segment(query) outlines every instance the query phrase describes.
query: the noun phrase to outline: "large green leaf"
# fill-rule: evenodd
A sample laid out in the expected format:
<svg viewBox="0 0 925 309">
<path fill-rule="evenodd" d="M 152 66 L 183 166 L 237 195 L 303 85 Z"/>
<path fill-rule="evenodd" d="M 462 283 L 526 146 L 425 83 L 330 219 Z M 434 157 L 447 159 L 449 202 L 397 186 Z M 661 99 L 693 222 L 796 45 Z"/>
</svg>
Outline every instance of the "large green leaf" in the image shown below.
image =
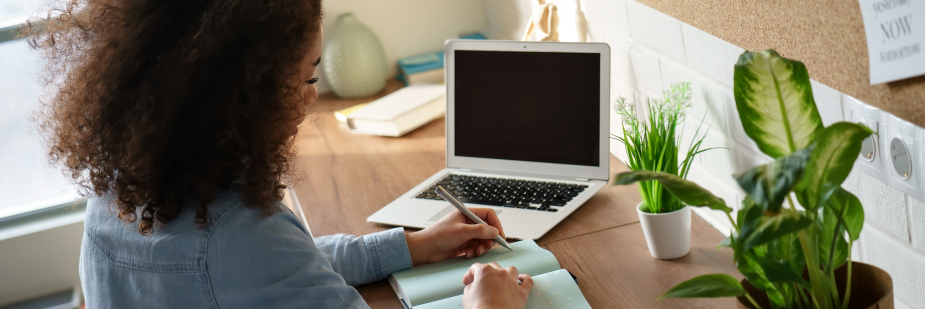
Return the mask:
<svg viewBox="0 0 925 309">
<path fill-rule="evenodd" d="M 839 213 L 836 211 L 840 211 L 834 207 L 825 207 L 823 210 L 823 232 L 819 237 L 819 253 L 826 270 L 838 268 L 847 261 L 849 247 L 845 237 L 846 227 L 842 219 L 838 217 Z M 832 202 L 838 198 L 831 198 Z M 839 196 L 844 196 L 840 193 Z"/>
<path fill-rule="evenodd" d="M 779 213 L 783 202 L 788 194 L 798 185 L 804 171 L 805 164 L 814 149 L 811 145 L 803 149 L 786 156 L 781 157 L 768 164 L 756 167 L 741 174 L 735 176 L 736 180 L 742 188 L 756 204 L 760 206 L 766 211 L 772 213 Z"/>
<path fill-rule="evenodd" d="M 775 283 L 796 283 L 801 286 L 808 289 L 811 288 L 809 282 L 803 279 L 801 275 L 802 269 L 798 271 L 791 268 L 789 262 L 785 260 L 756 256 L 755 259 L 763 269 L 768 281 Z"/>
<path fill-rule="evenodd" d="M 776 158 L 790 154 L 806 147 L 814 141 L 817 133 L 824 127 L 815 104 L 809 78 L 806 68 L 801 62 L 783 58 L 773 50 L 769 49 L 762 52 L 745 52 L 740 57 L 734 71 L 734 92 L 737 108 L 744 131 L 753 140 L 764 153 Z"/>
<path fill-rule="evenodd" d="M 842 188 L 839 187 L 832 191 L 831 195 L 826 201 L 826 207 L 831 209 L 835 215 L 841 214 L 843 227 L 848 233 L 851 240 L 857 240 L 863 227 L 865 215 L 862 204 L 856 196 Z"/>
<path fill-rule="evenodd" d="M 779 306 L 786 306 L 786 300 L 784 296 L 775 284 L 769 281 L 764 269 L 756 260 L 756 256 L 753 251 L 749 250 L 747 251 L 736 252 L 736 265 L 739 272 L 743 274 L 748 282 L 758 289 L 766 292 L 770 300 Z"/>
<path fill-rule="evenodd" d="M 804 196 L 801 200 L 801 205 L 809 211 L 814 211 L 825 202 L 825 197 L 842 184 L 853 167 L 861 148 L 861 142 L 873 133 L 870 129 L 862 125 L 845 122 L 839 122 L 824 129 L 818 137 L 812 154 L 807 162 L 800 185 Z"/>
<path fill-rule="evenodd" d="M 740 282 L 733 277 L 725 274 L 707 274 L 690 279 L 678 284 L 662 295 L 657 299 L 672 298 L 716 297 L 727 297 L 744 295 L 746 292 L 743 288 Z"/>
<path fill-rule="evenodd" d="M 669 193 L 687 205 L 696 206 L 706 206 L 712 209 L 719 210 L 729 213 L 733 210 L 726 205 L 724 200 L 715 196 L 707 190 L 692 182 L 683 179 L 675 175 L 667 173 L 640 170 L 621 173 L 617 175 L 615 184 L 622 185 L 626 185 L 641 181 L 655 180 L 662 184 Z"/>
<path fill-rule="evenodd" d="M 743 240 L 742 249 L 747 250 L 762 245 L 786 235 L 795 233 L 811 225 L 813 221 L 802 214 L 791 212 L 785 212 L 772 217 L 763 217 L 760 225 L 746 234 L 743 230 L 741 237 Z"/>
</svg>

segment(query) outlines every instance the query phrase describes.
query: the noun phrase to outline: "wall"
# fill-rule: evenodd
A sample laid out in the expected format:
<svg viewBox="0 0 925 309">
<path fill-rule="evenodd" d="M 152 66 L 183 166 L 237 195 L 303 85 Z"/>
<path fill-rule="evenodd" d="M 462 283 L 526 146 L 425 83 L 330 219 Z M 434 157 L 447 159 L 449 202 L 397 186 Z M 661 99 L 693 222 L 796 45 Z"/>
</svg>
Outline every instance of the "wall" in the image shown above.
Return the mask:
<svg viewBox="0 0 925 309">
<path fill-rule="evenodd" d="M 377 34 L 384 47 L 389 67 L 389 76 L 395 76 L 397 72 L 397 59 L 423 53 L 442 50 L 445 39 L 458 37 L 460 33 L 487 32 L 487 21 L 483 2 L 475 0 L 447 1 L 409 0 L 380 1 L 374 0 L 337 0 L 339 1 L 324 1 L 325 16 L 323 22 L 325 28 L 333 28 L 337 17 L 344 13 L 353 12 L 359 20 Z M 317 86 L 321 93 L 330 91 L 330 87 L 326 82 L 324 76 L 320 76 Z"/>
<path fill-rule="evenodd" d="M 705 115 L 710 130 L 704 146 L 726 148 L 713 150 L 698 157 L 690 178 L 726 200 L 730 205 L 738 205 L 745 195 L 729 176 L 770 161 L 745 134 L 738 119 L 732 89 L 733 65 L 744 49 L 707 32 L 636 1 L 628 0 L 553 0 L 560 8 L 561 20 L 569 26 L 559 30 L 579 33 L 561 37 L 566 40 L 605 42 L 611 46 L 611 98 L 624 97 L 636 102 L 644 102 L 646 97 L 659 97 L 662 90 L 676 82 L 692 82 L 693 106 L 687 114 L 697 119 Z M 921 197 L 921 192 L 893 185 L 888 171 L 883 170 L 869 174 L 856 167 L 844 186 L 860 198 L 865 207 L 866 221 L 863 233 L 853 250 L 856 260 L 871 263 L 885 269 L 893 276 L 897 308 L 913 308 L 910 304 L 925 305 L 925 294 L 918 292 L 925 281 L 925 204 L 906 194 L 903 189 Z M 494 39 L 520 39 L 531 8 L 532 0 L 484 0 L 488 18 L 488 35 Z M 813 79 L 812 85 L 816 102 L 825 125 L 856 117 L 844 111 L 843 106 L 872 109 L 883 124 L 896 117 L 872 107 Z M 732 228 L 723 214 L 697 209 L 697 213 L 725 234 Z M 612 143 L 611 152 L 625 160 L 625 153 L 618 143 Z M 912 136 L 925 136 L 923 129 L 905 124 Z M 613 114 L 612 132 L 618 133 L 621 125 L 619 116 Z M 696 122 L 690 121 L 685 127 L 686 132 L 694 132 Z M 748 45 L 752 49 L 763 49 L 769 46 L 756 47 Z M 750 18 L 743 17 L 743 22 L 753 22 Z M 785 57 L 800 58 L 784 53 Z M 886 132 L 880 127 L 882 137 Z M 672 6 L 666 1 L 663 6 Z"/>
</svg>

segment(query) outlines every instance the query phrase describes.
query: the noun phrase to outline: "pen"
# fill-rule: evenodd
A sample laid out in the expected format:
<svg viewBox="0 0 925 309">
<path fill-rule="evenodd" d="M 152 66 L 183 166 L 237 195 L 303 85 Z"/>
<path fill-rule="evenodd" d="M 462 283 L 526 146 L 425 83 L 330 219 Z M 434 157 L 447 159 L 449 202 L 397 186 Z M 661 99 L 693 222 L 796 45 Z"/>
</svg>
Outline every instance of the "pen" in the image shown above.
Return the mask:
<svg viewBox="0 0 925 309">
<path fill-rule="evenodd" d="M 467 217 L 474 222 L 478 224 L 482 224 L 489 225 L 486 223 L 477 216 L 470 211 L 465 205 L 449 192 L 441 186 L 438 185 L 435 190 L 436 194 L 443 198 L 456 208 L 463 214 Z M 512 247 L 507 243 L 503 237 L 502 238 L 500 234 L 493 239 L 502 246 L 507 249 L 513 251 Z"/>
</svg>

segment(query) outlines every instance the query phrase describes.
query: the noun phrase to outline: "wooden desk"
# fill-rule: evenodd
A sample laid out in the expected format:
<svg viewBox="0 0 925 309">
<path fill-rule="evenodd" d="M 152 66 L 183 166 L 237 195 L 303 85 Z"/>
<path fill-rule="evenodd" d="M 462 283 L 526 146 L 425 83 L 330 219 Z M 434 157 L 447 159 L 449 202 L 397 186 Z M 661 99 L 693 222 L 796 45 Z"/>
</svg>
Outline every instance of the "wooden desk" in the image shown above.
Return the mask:
<svg viewBox="0 0 925 309">
<path fill-rule="evenodd" d="M 294 188 L 314 236 L 342 233 L 360 235 L 384 230 L 392 227 L 365 222 L 366 218 L 428 177 L 445 167 L 445 124 L 443 119 L 438 119 L 400 138 L 353 135 L 333 117 L 333 112 L 356 104 L 367 102 L 400 88 L 401 84 L 393 79 L 382 93 L 372 98 L 357 100 L 341 100 L 330 94 L 323 95 L 309 109 L 312 113 L 302 125 L 298 139 L 301 180 Z M 741 278 L 735 269 L 731 250 L 718 250 L 714 248 L 724 237 L 696 215 L 692 218 L 692 252 L 687 256 L 671 261 L 656 260 L 650 256 L 634 208 L 641 199 L 635 186 L 613 186 L 602 190 L 537 242 L 556 256 L 563 267 L 577 276 L 580 287 L 593 308 L 723 308 L 734 307 L 733 299 L 655 300 L 657 296 L 683 280 L 706 273 L 722 272 Z M 383 281 L 357 288 L 372 308 L 402 308 L 387 282 Z M 628 168 L 611 156 L 611 173 L 620 173 Z"/>
</svg>

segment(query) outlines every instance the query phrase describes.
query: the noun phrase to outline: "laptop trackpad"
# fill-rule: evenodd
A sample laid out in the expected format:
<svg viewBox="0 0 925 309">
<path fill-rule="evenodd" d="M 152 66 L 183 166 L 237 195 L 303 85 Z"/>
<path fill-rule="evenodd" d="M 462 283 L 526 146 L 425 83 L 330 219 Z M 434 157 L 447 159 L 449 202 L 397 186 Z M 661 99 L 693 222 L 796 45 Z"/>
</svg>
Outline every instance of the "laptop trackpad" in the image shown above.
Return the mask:
<svg viewBox="0 0 925 309">
<path fill-rule="evenodd" d="M 456 209 L 456 208 L 451 205 L 449 206 L 448 206 L 428 220 L 429 221 L 431 222 L 435 222 L 439 220 L 451 212 Z M 502 212 L 502 210 L 495 210 L 496 214 L 496 215 L 500 215 Z"/>
</svg>

